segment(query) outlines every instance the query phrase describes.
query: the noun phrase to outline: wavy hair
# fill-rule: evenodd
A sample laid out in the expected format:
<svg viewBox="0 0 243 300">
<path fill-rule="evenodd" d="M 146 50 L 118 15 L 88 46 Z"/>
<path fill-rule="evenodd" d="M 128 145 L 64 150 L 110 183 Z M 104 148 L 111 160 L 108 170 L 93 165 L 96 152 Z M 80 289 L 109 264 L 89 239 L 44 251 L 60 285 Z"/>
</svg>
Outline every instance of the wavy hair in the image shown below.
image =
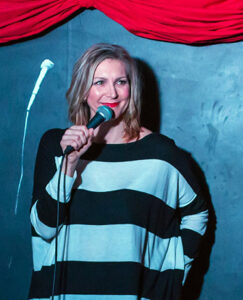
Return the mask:
<svg viewBox="0 0 243 300">
<path fill-rule="evenodd" d="M 87 101 L 88 94 L 93 82 L 94 73 L 99 64 L 106 59 L 114 59 L 122 61 L 125 65 L 127 76 L 130 86 L 130 97 L 128 106 L 123 116 L 123 118 L 125 125 L 123 137 L 128 140 L 139 138 L 140 128 L 140 114 L 141 110 L 140 89 L 140 80 L 136 64 L 134 60 L 124 48 L 120 46 L 111 44 L 102 43 L 96 44 L 89 48 L 78 60 L 74 66 L 71 83 L 66 95 L 69 106 L 69 118 L 75 125 L 86 125 L 90 117 L 90 110 Z"/>
</svg>

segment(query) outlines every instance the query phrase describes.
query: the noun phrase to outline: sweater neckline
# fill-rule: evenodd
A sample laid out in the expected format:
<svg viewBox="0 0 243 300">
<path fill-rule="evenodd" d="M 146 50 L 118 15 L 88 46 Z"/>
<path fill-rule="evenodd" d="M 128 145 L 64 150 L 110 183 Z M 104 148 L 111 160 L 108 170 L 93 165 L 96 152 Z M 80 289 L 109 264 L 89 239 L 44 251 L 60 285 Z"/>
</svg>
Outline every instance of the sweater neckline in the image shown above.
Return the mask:
<svg viewBox="0 0 243 300">
<path fill-rule="evenodd" d="M 123 147 L 128 147 L 137 145 L 142 144 L 151 138 L 153 136 L 157 134 L 154 132 L 151 133 L 138 140 L 126 143 L 95 143 L 94 141 L 93 145 L 97 147 L 110 147 L 114 148 Z"/>
</svg>

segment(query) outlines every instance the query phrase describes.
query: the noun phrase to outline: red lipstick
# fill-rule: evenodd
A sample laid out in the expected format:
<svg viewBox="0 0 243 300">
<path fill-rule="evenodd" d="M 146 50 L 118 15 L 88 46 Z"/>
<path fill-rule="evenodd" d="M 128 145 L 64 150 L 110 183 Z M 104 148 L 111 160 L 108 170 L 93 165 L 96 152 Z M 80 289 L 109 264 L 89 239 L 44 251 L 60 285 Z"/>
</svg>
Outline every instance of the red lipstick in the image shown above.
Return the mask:
<svg viewBox="0 0 243 300">
<path fill-rule="evenodd" d="M 113 108 L 119 105 L 119 102 L 114 102 L 116 103 L 103 103 L 103 105 Z"/>
</svg>

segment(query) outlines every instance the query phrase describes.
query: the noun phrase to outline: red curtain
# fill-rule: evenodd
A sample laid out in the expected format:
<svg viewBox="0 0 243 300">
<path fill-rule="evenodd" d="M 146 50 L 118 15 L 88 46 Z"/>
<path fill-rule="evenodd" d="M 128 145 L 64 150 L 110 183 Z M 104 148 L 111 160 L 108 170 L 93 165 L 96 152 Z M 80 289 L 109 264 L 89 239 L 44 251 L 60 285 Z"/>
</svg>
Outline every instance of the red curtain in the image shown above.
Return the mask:
<svg viewBox="0 0 243 300">
<path fill-rule="evenodd" d="M 64 20 L 74 13 L 82 9 L 93 7 L 101 11 L 109 17 L 123 26 L 132 33 L 139 36 L 152 39 L 189 44 L 209 44 L 223 42 L 231 42 L 243 40 L 243 0 L 137 0 L 50 0 L 0 0 L 0 43 L 4 43 L 32 36 L 39 33 Z"/>
</svg>

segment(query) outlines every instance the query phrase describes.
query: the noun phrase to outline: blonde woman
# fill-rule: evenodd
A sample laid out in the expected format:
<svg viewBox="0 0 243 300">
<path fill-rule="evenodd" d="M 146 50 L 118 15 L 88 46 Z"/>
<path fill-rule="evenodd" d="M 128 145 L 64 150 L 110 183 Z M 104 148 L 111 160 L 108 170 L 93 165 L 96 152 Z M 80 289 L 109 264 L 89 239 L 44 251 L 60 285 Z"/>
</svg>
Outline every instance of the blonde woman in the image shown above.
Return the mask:
<svg viewBox="0 0 243 300">
<path fill-rule="evenodd" d="M 208 213 L 204 199 L 200 195 L 200 188 L 192 172 L 190 158 L 179 149 L 172 140 L 158 133 L 154 133 L 140 125 L 140 78 L 135 63 L 126 50 L 118 45 L 96 44 L 87 50 L 75 65 L 71 84 L 67 94 L 70 119 L 74 125 L 66 130 L 58 129 L 49 130 L 41 139 L 36 161 L 34 187 L 31 214 L 34 267 L 29 299 L 50 299 L 52 292 L 56 232 L 58 175 L 62 155 L 67 146 L 72 146 L 74 150 L 65 159 L 64 166 L 61 171 L 59 228 L 58 235 L 58 253 L 56 270 L 55 295 L 68 300 L 93 300 L 180 299 L 182 284 L 199 247 L 200 240 L 205 231 Z M 87 129 L 86 124 L 103 104 L 113 109 L 113 118 L 94 129 Z M 65 178 L 65 190 L 62 183 Z"/>
</svg>

